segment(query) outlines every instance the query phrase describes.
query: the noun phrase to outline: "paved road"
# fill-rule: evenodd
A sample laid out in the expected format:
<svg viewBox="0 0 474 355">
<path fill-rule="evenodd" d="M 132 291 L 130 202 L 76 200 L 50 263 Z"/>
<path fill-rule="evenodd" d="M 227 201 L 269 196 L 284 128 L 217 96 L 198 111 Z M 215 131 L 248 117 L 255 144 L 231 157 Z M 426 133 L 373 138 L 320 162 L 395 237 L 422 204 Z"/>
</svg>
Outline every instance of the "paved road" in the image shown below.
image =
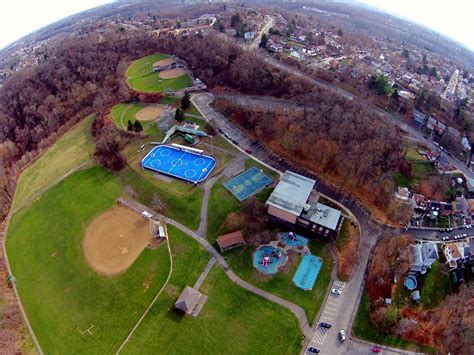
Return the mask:
<svg viewBox="0 0 474 355">
<path fill-rule="evenodd" d="M 325 335 L 323 343 L 320 347 L 325 354 L 347 353 L 347 351 L 364 351 L 371 348 L 366 344 L 361 345 L 357 340 L 349 340 L 342 344 L 338 344 L 336 329 L 346 329 L 347 334 L 350 334 L 351 327 L 362 295 L 365 273 L 369 260 L 370 253 L 378 238 L 382 233 L 393 232 L 397 231 L 378 224 L 372 221 L 369 212 L 360 202 L 348 195 L 334 190 L 317 179 L 315 175 L 290 162 L 284 160 L 270 152 L 262 145 L 253 141 L 248 135 L 237 127 L 228 119 L 210 106 L 215 96 L 209 93 L 200 93 L 192 96 L 191 100 L 201 112 L 205 118 L 222 130 L 227 138 L 243 150 L 251 150 L 253 157 L 282 173 L 288 169 L 317 180 L 316 188 L 325 195 L 343 204 L 358 219 L 361 230 L 361 244 L 356 264 L 350 280 L 344 288 L 346 290 L 340 298 L 344 306 L 337 309 L 333 328 Z M 314 327 L 307 338 L 312 340 L 318 330 Z M 389 351 L 397 352 L 397 349 L 385 348 Z"/>
<path fill-rule="evenodd" d="M 265 18 L 266 23 L 265 24 L 259 33 L 248 47 L 251 49 L 255 49 L 258 48 L 263 34 L 268 34 L 269 29 L 273 26 L 274 22 L 274 20 L 272 16 L 268 16 L 268 14 Z"/>
</svg>

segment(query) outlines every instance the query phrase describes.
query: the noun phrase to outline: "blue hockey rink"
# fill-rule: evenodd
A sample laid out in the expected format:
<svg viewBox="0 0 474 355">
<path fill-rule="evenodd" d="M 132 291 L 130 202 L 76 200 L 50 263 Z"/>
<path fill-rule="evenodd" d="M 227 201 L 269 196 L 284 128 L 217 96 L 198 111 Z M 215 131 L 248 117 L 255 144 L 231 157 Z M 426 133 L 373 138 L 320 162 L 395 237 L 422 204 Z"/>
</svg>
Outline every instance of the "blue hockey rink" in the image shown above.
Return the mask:
<svg viewBox="0 0 474 355">
<path fill-rule="evenodd" d="M 172 176 L 189 182 L 196 183 L 202 182 L 209 176 L 216 164 L 216 160 L 212 157 L 195 153 L 166 145 L 160 145 L 153 148 L 145 157 L 141 162 L 141 164 L 144 168 Z"/>
</svg>

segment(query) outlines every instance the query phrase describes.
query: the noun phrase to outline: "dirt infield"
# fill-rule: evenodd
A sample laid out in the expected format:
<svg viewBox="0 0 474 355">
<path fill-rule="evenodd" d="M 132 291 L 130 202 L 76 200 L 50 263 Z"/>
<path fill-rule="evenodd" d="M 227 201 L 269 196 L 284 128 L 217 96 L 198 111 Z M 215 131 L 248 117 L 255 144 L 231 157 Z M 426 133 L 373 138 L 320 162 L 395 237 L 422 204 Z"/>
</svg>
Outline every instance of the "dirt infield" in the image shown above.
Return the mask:
<svg viewBox="0 0 474 355">
<path fill-rule="evenodd" d="M 171 79 L 176 78 L 182 76 L 186 74 L 186 72 L 184 69 L 180 68 L 175 68 L 177 69 L 173 69 L 165 70 L 159 73 L 159 77 L 165 79 Z"/>
<path fill-rule="evenodd" d="M 152 105 L 154 106 L 149 106 L 144 108 L 138 112 L 136 113 L 135 118 L 141 121 L 146 121 L 153 120 L 158 118 L 166 111 L 167 107 L 168 106 L 162 105 Z"/>
<path fill-rule="evenodd" d="M 153 67 L 158 66 L 164 66 L 169 65 L 173 62 L 175 61 L 171 58 L 165 58 L 167 59 L 160 60 L 154 63 L 153 66 Z"/>
<path fill-rule="evenodd" d="M 100 274 L 108 276 L 113 276 L 121 273 L 128 269 L 139 256 L 151 239 L 148 220 L 127 208 L 122 206 L 115 206 L 94 219 L 86 229 L 83 244 L 85 256 L 87 262 L 93 270 Z"/>
</svg>

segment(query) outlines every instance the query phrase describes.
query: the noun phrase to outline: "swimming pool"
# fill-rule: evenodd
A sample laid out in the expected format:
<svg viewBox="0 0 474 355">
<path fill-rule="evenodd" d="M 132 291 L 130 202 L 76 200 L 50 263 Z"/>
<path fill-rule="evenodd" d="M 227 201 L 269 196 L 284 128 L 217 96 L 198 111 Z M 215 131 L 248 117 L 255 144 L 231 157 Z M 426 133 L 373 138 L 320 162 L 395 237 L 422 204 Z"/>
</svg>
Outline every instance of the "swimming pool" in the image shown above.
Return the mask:
<svg viewBox="0 0 474 355">
<path fill-rule="evenodd" d="M 283 249 L 273 247 L 269 245 L 265 245 L 260 247 L 253 253 L 253 265 L 256 269 L 265 274 L 275 274 L 278 272 L 278 268 L 286 263 L 287 256 Z"/>
<path fill-rule="evenodd" d="M 407 288 L 408 290 L 412 290 L 416 289 L 417 285 L 417 280 L 415 276 L 413 275 L 407 275 L 404 279 L 404 284 Z"/>
<path fill-rule="evenodd" d="M 320 271 L 323 263 L 322 259 L 316 256 L 312 255 L 304 255 L 293 278 L 293 281 L 297 287 L 306 290 L 312 290 L 313 287 Z"/>
<path fill-rule="evenodd" d="M 214 158 L 210 156 L 198 154 L 166 145 L 160 145 L 153 148 L 145 157 L 141 162 L 141 164 L 144 168 L 179 178 L 186 181 L 194 183 L 201 182 L 207 178 L 217 163 Z"/>
</svg>

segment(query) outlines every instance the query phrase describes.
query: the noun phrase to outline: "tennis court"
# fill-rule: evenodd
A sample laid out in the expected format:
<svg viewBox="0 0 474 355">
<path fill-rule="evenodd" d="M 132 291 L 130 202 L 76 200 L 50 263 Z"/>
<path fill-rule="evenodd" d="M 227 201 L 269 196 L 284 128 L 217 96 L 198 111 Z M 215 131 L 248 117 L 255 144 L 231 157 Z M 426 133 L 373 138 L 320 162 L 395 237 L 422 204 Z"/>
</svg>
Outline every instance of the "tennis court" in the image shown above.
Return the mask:
<svg viewBox="0 0 474 355">
<path fill-rule="evenodd" d="M 224 187 L 228 190 L 240 201 L 242 201 L 262 190 L 264 188 L 272 183 L 272 180 L 268 177 L 259 169 L 255 167 L 253 167 L 238 175 L 225 183 L 224 182 Z"/>
<path fill-rule="evenodd" d="M 153 148 L 145 157 L 141 163 L 144 168 L 179 178 L 186 181 L 194 183 L 201 182 L 207 178 L 215 166 L 216 162 L 215 159 L 209 156 L 188 151 L 165 145 L 161 145 Z"/>
</svg>

